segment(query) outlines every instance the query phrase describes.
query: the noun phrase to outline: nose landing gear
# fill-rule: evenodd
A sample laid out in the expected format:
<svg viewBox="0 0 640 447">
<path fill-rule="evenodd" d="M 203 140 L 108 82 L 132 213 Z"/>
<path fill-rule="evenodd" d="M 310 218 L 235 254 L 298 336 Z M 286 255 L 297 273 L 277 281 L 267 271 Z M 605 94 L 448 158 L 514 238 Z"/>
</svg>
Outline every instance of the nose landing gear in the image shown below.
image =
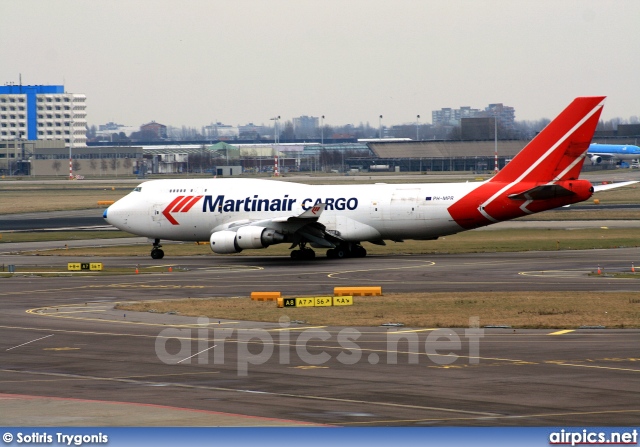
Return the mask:
<svg viewBox="0 0 640 447">
<path fill-rule="evenodd" d="M 159 247 L 163 247 L 160 244 L 160 239 L 155 239 L 153 245 L 153 247 L 151 251 L 151 255 L 152 259 L 162 259 L 164 256 L 164 251 Z"/>
</svg>

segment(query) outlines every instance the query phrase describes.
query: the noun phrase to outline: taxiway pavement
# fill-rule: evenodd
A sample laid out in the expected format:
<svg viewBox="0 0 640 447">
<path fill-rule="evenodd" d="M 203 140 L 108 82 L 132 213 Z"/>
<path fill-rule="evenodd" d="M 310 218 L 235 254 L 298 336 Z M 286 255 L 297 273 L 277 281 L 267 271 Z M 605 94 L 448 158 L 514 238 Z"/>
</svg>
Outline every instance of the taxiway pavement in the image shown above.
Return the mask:
<svg viewBox="0 0 640 447">
<path fill-rule="evenodd" d="M 277 257 L 189 257 L 156 261 L 139 258 L 90 259 L 108 265 L 145 267 L 155 265 L 163 274 L 116 276 L 83 276 L 47 278 L 25 274 L 0 280 L 0 391 L 15 407 L 10 414 L 0 414 L 0 425 L 128 425 L 112 416 L 114 411 L 128 411 L 130 425 L 202 425 L 203 421 L 155 410 L 168 407 L 206 412 L 208 425 L 246 425 L 248 416 L 255 418 L 250 424 L 261 425 L 268 419 L 280 424 L 307 423 L 350 426 L 407 425 L 637 425 L 639 418 L 640 331 L 583 329 L 574 331 L 483 329 L 480 336 L 469 329 L 447 329 L 439 334 L 461 342 L 430 356 L 431 348 L 437 348 L 428 328 L 365 328 L 319 327 L 219 320 L 202 327 L 195 318 L 145 313 L 121 314 L 112 303 L 133 300 L 219 296 L 246 300 L 251 290 L 279 290 L 288 295 L 327 294 L 340 285 L 382 285 L 384 292 L 439 291 L 582 290 L 601 291 L 604 297 L 617 291 L 640 291 L 636 280 L 587 276 L 599 264 L 605 271 L 626 268 L 640 256 L 638 247 L 612 250 L 408 256 L 375 256 L 361 259 L 298 261 Z M 0 261 L 25 266 L 66 265 L 67 257 L 0 256 Z M 47 397 L 47 405 L 36 405 L 25 396 Z M 148 415 L 141 404 L 151 404 L 159 418 Z M 169 265 L 187 270 L 176 275 L 166 272 Z M 99 410 L 84 411 L 76 405 L 86 405 Z M 212 417 L 215 413 L 225 414 L 225 419 Z M 24 424 L 15 423 L 19 413 Z"/>
</svg>

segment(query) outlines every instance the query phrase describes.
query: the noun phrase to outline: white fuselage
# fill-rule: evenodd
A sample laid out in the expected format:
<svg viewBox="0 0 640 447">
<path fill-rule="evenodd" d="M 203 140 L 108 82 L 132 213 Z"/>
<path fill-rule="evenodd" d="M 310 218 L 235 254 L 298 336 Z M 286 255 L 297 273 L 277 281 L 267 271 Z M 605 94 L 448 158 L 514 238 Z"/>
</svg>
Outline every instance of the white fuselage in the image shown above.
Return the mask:
<svg viewBox="0 0 640 447">
<path fill-rule="evenodd" d="M 106 221 L 123 230 L 152 238 L 191 241 L 207 241 L 213 232 L 224 230 L 230 225 L 297 216 L 317 204 L 324 203 L 326 207 L 319 220 L 330 231 L 348 241 L 419 239 L 430 239 L 464 230 L 452 218 L 447 210 L 454 202 L 480 185 L 480 183 L 337 185 L 308 185 L 281 181 L 248 179 L 175 179 L 144 182 L 132 192 L 109 207 L 105 214 Z"/>
</svg>

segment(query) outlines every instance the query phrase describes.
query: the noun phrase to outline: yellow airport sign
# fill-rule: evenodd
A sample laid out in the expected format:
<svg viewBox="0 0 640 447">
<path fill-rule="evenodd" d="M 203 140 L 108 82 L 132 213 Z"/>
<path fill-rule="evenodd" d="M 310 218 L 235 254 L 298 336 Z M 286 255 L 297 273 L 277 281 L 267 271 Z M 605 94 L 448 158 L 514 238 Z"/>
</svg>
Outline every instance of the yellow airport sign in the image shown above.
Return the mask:
<svg viewBox="0 0 640 447">
<path fill-rule="evenodd" d="M 296 307 L 315 307 L 315 298 L 296 298 Z"/>
<path fill-rule="evenodd" d="M 279 298 L 277 303 L 278 307 L 320 307 L 343 306 L 353 305 L 353 296 L 343 296 L 339 297 L 326 296 L 322 297 L 315 297 L 293 298 Z"/>
<path fill-rule="evenodd" d="M 333 297 L 333 306 L 346 306 L 353 305 L 353 296 L 337 296 Z"/>
<path fill-rule="evenodd" d="M 103 264 L 101 263 L 83 263 L 71 262 L 73 263 L 68 263 L 68 270 L 71 271 L 80 271 L 84 270 L 99 271 L 103 270 Z"/>
<path fill-rule="evenodd" d="M 332 306 L 332 297 L 328 296 L 326 297 L 314 297 L 314 303 L 315 307 L 327 307 Z"/>
</svg>

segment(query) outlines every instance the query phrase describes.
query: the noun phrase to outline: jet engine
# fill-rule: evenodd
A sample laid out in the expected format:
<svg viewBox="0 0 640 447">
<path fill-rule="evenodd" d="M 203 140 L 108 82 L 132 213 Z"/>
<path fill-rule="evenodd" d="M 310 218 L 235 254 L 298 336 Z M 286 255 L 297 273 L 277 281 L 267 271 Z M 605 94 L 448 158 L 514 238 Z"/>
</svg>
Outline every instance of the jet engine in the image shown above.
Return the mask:
<svg viewBox="0 0 640 447">
<path fill-rule="evenodd" d="M 241 249 L 251 249 L 264 248 L 270 245 L 276 244 L 284 241 L 284 235 L 272 229 L 255 226 L 246 226 L 238 228 L 236 235 L 236 242 Z"/>
<path fill-rule="evenodd" d="M 285 236 L 272 229 L 255 226 L 246 226 L 238 228 L 237 232 L 226 230 L 216 232 L 211 235 L 210 244 L 212 251 L 219 254 L 225 254 L 241 252 L 244 249 L 255 249 L 264 248 L 271 245 L 284 242 Z"/>
<path fill-rule="evenodd" d="M 210 240 L 210 245 L 213 252 L 220 254 L 225 254 L 241 252 L 242 248 L 236 243 L 236 233 L 232 231 L 219 231 L 212 234 Z"/>
<path fill-rule="evenodd" d="M 600 164 L 602 161 L 602 157 L 601 157 L 597 155 L 593 155 L 591 158 L 592 165 Z"/>
</svg>

